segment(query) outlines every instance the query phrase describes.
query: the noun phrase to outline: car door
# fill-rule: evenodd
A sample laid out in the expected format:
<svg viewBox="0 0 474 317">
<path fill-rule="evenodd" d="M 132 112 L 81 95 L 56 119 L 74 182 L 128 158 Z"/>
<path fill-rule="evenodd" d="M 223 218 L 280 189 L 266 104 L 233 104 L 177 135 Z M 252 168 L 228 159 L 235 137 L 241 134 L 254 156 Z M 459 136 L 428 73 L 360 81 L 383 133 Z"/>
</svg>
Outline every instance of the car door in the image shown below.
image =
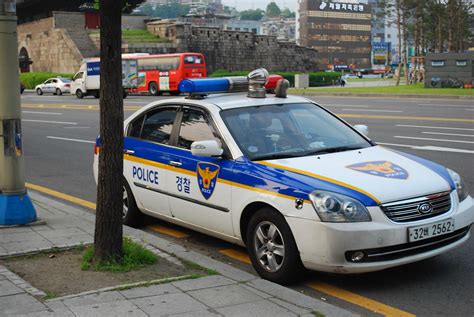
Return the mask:
<svg viewBox="0 0 474 317">
<path fill-rule="evenodd" d="M 143 114 L 129 124 L 127 134 L 124 141 L 124 176 L 130 186 L 138 204 L 149 212 L 169 216 L 171 216 L 168 200 L 167 189 L 167 182 L 170 157 L 169 155 L 171 138 L 173 128 L 177 113 L 178 107 L 172 106 L 164 106 L 152 109 Z"/>
<path fill-rule="evenodd" d="M 50 93 L 51 91 L 51 89 L 52 79 L 48 79 L 48 80 L 44 82 L 41 88 L 45 93 Z"/>
<path fill-rule="evenodd" d="M 177 131 L 176 148 L 170 153 L 169 170 L 167 176 L 167 185 L 169 193 L 170 208 L 173 216 L 183 221 L 229 236 L 234 236 L 230 209 L 231 205 L 231 185 L 224 180 L 226 175 L 232 174 L 233 161 L 221 158 L 195 156 L 190 152 L 191 143 L 195 141 L 212 140 L 221 141 L 211 123 L 209 115 L 201 109 L 195 108 L 183 107 L 178 116 L 179 125 Z"/>
</svg>

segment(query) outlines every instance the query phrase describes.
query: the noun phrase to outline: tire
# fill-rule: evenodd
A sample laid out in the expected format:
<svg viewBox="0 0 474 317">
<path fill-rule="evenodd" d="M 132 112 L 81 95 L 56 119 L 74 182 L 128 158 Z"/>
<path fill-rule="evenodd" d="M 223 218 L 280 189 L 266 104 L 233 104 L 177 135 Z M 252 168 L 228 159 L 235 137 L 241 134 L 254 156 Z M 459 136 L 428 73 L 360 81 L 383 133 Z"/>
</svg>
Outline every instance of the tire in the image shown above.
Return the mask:
<svg viewBox="0 0 474 317">
<path fill-rule="evenodd" d="M 56 91 L 56 95 L 60 96 L 61 94 L 62 96 L 62 92 L 61 89 L 57 88 Z"/>
<path fill-rule="evenodd" d="M 38 87 L 36 91 L 37 95 L 43 95 L 43 91 L 39 88 Z"/>
<path fill-rule="evenodd" d="M 135 199 L 131 190 L 127 182 L 124 179 L 123 192 L 123 224 L 132 227 L 137 228 L 143 225 L 144 216 L 143 215 L 137 206 Z"/>
<path fill-rule="evenodd" d="M 99 91 L 95 91 L 93 95 L 95 99 L 96 97 L 96 99 L 100 98 L 100 92 Z"/>
<path fill-rule="evenodd" d="M 83 99 L 84 97 L 84 93 L 79 89 L 77 90 L 76 91 L 76 97 L 79 99 Z"/>
<path fill-rule="evenodd" d="M 158 87 L 156 83 L 155 82 L 151 82 L 149 85 L 148 89 L 151 95 L 156 96 L 160 95 L 159 94 Z"/>
<path fill-rule="evenodd" d="M 123 95 L 123 99 L 126 99 L 128 95 L 128 92 L 124 90 Z"/>
<path fill-rule="evenodd" d="M 249 222 L 247 229 L 247 248 L 253 265 L 258 274 L 263 278 L 279 284 L 289 284 L 297 281 L 300 275 L 304 270 L 302 265 L 297 247 L 290 229 L 283 216 L 271 208 L 267 207 L 259 210 L 253 215 Z M 274 233 L 270 238 L 270 228 Z"/>
</svg>

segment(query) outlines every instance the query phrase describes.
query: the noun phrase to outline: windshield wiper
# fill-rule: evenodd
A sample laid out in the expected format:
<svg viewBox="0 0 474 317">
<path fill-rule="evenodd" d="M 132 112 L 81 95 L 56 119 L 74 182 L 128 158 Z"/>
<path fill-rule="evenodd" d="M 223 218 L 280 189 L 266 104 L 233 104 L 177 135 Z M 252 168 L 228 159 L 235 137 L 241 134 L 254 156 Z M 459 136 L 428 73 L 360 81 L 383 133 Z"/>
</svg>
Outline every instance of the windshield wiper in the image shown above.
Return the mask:
<svg viewBox="0 0 474 317">
<path fill-rule="evenodd" d="M 324 154 L 340 152 L 346 151 L 357 150 L 362 148 L 363 147 L 353 146 L 343 146 L 339 147 L 336 147 L 332 148 L 322 149 L 307 153 L 306 155 L 313 155 Z"/>
<path fill-rule="evenodd" d="M 255 157 L 251 159 L 252 161 L 267 160 L 277 159 L 290 158 L 299 157 L 302 155 L 300 154 L 296 154 L 282 153 L 279 153 L 275 154 L 271 154 L 259 156 Z"/>
</svg>

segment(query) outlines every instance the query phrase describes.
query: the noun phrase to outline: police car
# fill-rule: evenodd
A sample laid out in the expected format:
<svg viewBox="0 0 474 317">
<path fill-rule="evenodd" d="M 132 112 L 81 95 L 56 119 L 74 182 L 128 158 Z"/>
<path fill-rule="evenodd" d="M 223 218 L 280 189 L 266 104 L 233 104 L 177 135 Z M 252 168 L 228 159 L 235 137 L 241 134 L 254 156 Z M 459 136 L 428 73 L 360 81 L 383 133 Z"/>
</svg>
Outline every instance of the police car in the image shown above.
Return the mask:
<svg viewBox="0 0 474 317">
<path fill-rule="evenodd" d="M 125 121 L 123 213 L 125 225 L 139 226 L 145 214 L 208 234 L 246 247 L 256 271 L 264 278 L 280 283 L 292 282 L 301 268 L 338 273 L 357 273 L 375 271 L 432 257 L 457 247 L 469 239 L 474 216 L 473 200 L 456 172 L 424 159 L 377 145 L 366 136 L 367 127 L 350 125 L 313 101 L 300 97 L 286 95 L 287 82 L 279 79 L 277 87 L 264 86 L 268 73 L 260 68 L 245 77 L 214 79 L 185 79 L 180 84 L 180 90 L 190 95 L 185 98 L 156 101 L 139 110 Z M 100 142 L 98 138 L 94 162 L 96 181 Z M 248 89 L 247 93 L 212 93 Z M 275 90 L 275 95 L 265 96 L 265 90 Z"/>
</svg>

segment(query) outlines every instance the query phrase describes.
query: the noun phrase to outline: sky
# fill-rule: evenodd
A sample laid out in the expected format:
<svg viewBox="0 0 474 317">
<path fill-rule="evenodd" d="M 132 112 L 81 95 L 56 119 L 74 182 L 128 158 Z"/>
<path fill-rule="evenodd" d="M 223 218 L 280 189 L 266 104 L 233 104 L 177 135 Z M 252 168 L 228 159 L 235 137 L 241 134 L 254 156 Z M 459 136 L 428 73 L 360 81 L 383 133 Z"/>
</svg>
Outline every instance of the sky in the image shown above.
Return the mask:
<svg viewBox="0 0 474 317">
<path fill-rule="evenodd" d="M 268 4 L 273 1 L 271 0 L 222 0 L 222 4 L 235 7 L 240 11 L 248 9 L 255 9 L 259 8 L 264 10 Z M 288 7 L 291 11 L 295 11 L 297 8 L 297 0 L 273 0 L 281 9 Z"/>
</svg>

